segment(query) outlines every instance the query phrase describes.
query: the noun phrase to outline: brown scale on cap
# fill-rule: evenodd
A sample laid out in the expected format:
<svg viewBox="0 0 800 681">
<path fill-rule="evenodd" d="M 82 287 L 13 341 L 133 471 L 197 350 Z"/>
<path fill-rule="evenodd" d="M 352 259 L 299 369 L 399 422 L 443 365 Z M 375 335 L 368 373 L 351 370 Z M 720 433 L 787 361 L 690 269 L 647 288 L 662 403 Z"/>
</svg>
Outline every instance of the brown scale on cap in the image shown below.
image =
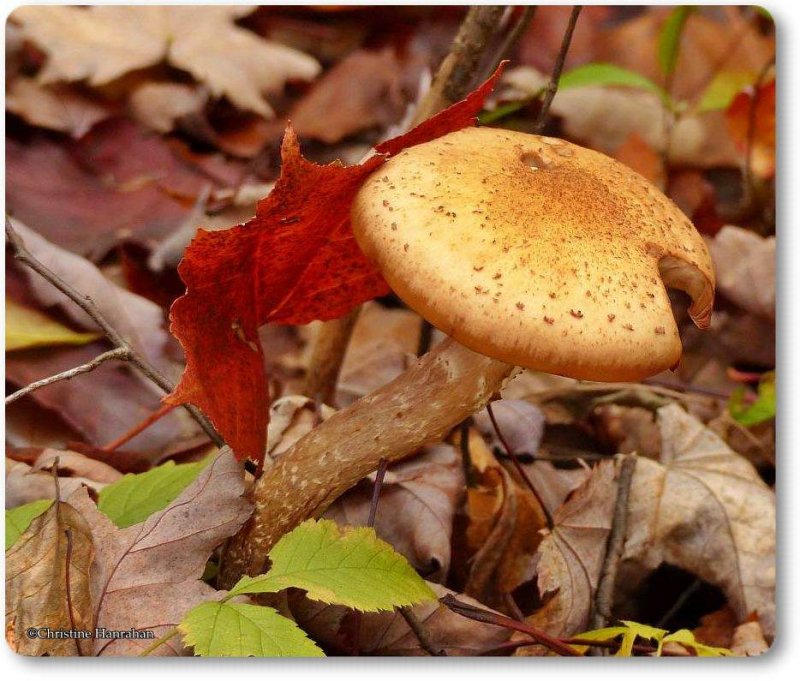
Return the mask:
<svg viewBox="0 0 800 681">
<path fill-rule="evenodd" d="M 358 242 L 399 296 L 427 320 L 473 350 L 502 361 L 542 371 L 591 380 L 637 380 L 677 365 L 681 354 L 680 340 L 665 286 L 682 289 L 692 298 L 691 317 L 701 329 L 709 325 L 714 293 L 714 271 L 705 244 L 683 212 L 644 178 L 604 155 L 560 140 L 489 128 L 469 128 L 407 150 L 390 160 L 364 184 L 353 205 L 352 224 Z M 496 273 L 502 273 L 502 288 L 497 287 Z"/>
</svg>

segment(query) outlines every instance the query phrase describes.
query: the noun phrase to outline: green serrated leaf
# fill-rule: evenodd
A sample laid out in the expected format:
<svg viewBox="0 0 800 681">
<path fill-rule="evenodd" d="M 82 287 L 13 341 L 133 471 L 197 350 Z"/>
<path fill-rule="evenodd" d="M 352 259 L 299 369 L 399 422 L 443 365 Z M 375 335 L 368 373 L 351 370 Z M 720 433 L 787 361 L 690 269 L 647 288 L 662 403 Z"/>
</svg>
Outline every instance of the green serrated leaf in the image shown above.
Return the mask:
<svg viewBox="0 0 800 681">
<path fill-rule="evenodd" d="M 153 513 L 164 508 L 177 497 L 196 478 L 212 457 L 207 457 L 201 461 L 185 464 L 176 464 L 172 460 L 149 471 L 139 474 L 128 474 L 102 489 L 99 494 L 98 509 L 104 513 L 120 528 L 125 528 L 143 521 Z"/>
<path fill-rule="evenodd" d="M 696 113 L 705 113 L 710 111 L 727 109 L 737 94 L 746 87 L 754 83 L 757 77 L 754 73 L 747 71 L 723 71 L 716 74 L 705 90 L 696 108 Z"/>
<path fill-rule="evenodd" d="M 686 21 L 695 10 L 693 6 L 679 6 L 672 11 L 666 21 L 660 33 L 658 49 L 658 60 L 663 74 L 669 76 L 673 74 L 676 66 L 680 50 L 680 41 Z"/>
<path fill-rule="evenodd" d="M 776 412 L 776 399 L 775 376 L 774 372 L 765 373 L 759 382 L 757 400 L 751 404 L 745 404 L 746 389 L 742 387 L 734 391 L 731 396 L 728 407 L 732 417 L 743 426 L 752 426 L 775 418 Z"/>
<path fill-rule="evenodd" d="M 658 654 L 660 654 L 662 638 L 669 632 L 665 630 L 631 621 L 622 621 L 622 625 L 604 628 L 581 633 L 576 635 L 576 639 L 600 641 L 604 642 L 613 640 L 621 636 L 620 646 L 615 655 L 622 657 L 632 657 L 633 646 L 637 638 L 658 642 Z"/>
<path fill-rule="evenodd" d="M 374 529 L 365 527 L 341 529 L 331 520 L 310 520 L 303 523 L 282 538 L 269 553 L 272 566 L 267 574 L 255 577 L 244 577 L 231 589 L 230 595 L 274 592 L 290 587 L 305 589 L 309 598 L 327 603 L 334 603 L 369 612 L 393 609 L 436 599 L 435 594 L 410 565 L 407 560 L 387 543 L 377 538 Z"/>
<path fill-rule="evenodd" d="M 238 603 L 205 602 L 195 607 L 186 614 L 178 627 L 187 645 L 191 645 L 196 655 L 208 657 L 325 657 L 323 651 L 291 620 L 269 607 Z"/>
<path fill-rule="evenodd" d="M 667 93 L 653 81 L 639 73 L 608 63 L 597 62 L 583 65 L 575 68 L 563 74 L 559 82 L 559 90 L 578 87 L 595 86 L 617 86 L 637 88 L 655 93 L 665 101 L 669 99 Z"/>
<path fill-rule="evenodd" d="M 5 513 L 5 550 L 11 548 L 30 525 L 33 520 L 47 510 L 54 501 L 51 499 L 44 499 L 31 502 L 11 509 L 7 509 Z"/>
<path fill-rule="evenodd" d="M 64 345 L 83 345 L 98 339 L 103 334 L 76 332 L 36 310 L 20 304 L 6 297 L 6 316 L 5 337 L 6 351 L 10 351 L 38 347 L 46 347 Z"/>
<path fill-rule="evenodd" d="M 682 629 L 664 637 L 661 641 L 662 645 L 671 642 L 678 643 L 685 647 L 690 648 L 695 651 L 698 656 L 703 657 L 708 657 L 729 656 L 734 654 L 731 651 L 725 648 L 709 646 L 701 643 L 696 640 L 694 635 L 689 629 Z"/>
</svg>

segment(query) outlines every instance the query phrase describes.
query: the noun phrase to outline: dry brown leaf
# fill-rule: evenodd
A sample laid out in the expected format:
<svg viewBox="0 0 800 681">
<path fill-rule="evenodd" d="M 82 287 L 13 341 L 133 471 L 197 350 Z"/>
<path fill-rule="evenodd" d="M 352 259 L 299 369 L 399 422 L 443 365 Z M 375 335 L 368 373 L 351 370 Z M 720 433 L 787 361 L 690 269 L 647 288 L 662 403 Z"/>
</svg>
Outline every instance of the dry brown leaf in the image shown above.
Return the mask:
<svg viewBox="0 0 800 681">
<path fill-rule="evenodd" d="M 539 407 L 525 400 L 511 399 L 501 399 L 492 403 L 492 410 L 499 429 L 507 443 L 516 456 L 536 456 L 545 430 L 546 420 L 543 412 Z M 494 451 L 503 451 L 503 445 L 492 423 L 488 410 L 484 409 L 477 413 L 474 417 L 475 424 L 490 444 Z"/>
<path fill-rule="evenodd" d="M 520 481 L 499 464 L 479 434 L 471 430 L 469 436 L 469 447 L 471 460 L 477 483 L 467 490 L 467 512 L 469 523 L 466 533 L 467 545 L 472 554 L 465 592 L 494 607 L 505 606 L 504 596 L 534 577 L 535 556 L 542 540 L 541 530 L 546 526 L 546 519 L 536 498 Z"/>
<path fill-rule="evenodd" d="M 463 494 L 464 480 L 460 454 L 450 445 L 438 444 L 424 448 L 418 456 L 391 466 L 386 472 L 377 507 L 375 526 L 377 534 L 407 558 L 414 568 L 431 581 L 444 581 L 450 569 L 453 520 Z M 324 515 L 342 525 L 362 526 L 367 524 L 375 476 L 371 475 L 333 504 Z"/>
<path fill-rule="evenodd" d="M 29 6 L 17 9 L 11 18 L 22 26 L 25 36 L 47 52 L 49 57 L 39 76 L 42 82 L 87 80 L 91 86 L 105 84 L 133 70 L 148 67 L 165 60 L 175 67 L 188 71 L 215 96 L 226 96 L 235 106 L 267 116 L 273 114 L 262 94 L 280 91 L 288 79 L 311 80 L 318 74 L 320 68 L 316 60 L 291 48 L 262 39 L 253 33 L 234 25 L 233 21 L 252 12 L 252 7 L 234 6 L 95 6 L 90 8 Z"/>
<path fill-rule="evenodd" d="M 738 626 L 734 631 L 730 648 L 735 655 L 744 656 L 758 656 L 766 653 L 770 647 L 765 638 L 760 622 L 756 620 L 744 623 Z"/>
<path fill-rule="evenodd" d="M 425 629 L 434 647 L 444 651 L 450 656 L 472 656 L 494 648 L 506 642 L 510 637 L 509 630 L 471 620 L 454 613 L 437 602 L 414 606 L 413 611 Z M 400 613 L 395 611 L 380 613 L 363 613 L 361 618 L 358 651 L 372 655 L 395 656 L 423 656 L 428 655 Z M 339 606 L 329 606 L 309 600 L 299 593 L 291 593 L 290 598 L 291 607 L 299 625 L 311 635 L 315 640 L 344 652 L 352 652 L 354 641 L 343 630 L 348 628 L 347 610 Z M 429 582 L 431 588 L 439 598 L 449 594 L 457 596 L 459 600 L 477 606 L 486 607 L 470 597 L 455 593 L 437 583 Z"/>
<path fill-rule="evenodd" d="M 173 130 L 178 119 L 197 112 L 203 108 L 208 98 L 208 94 L 203 88 L 193 85 L 171 82 L 145 82 L 134 89 L 129 96 L 128 103 L 132 116 L 140 123 L 160 133 L 167 133 Z"/>
<path fill-rule="evenodd" d="M 56 502 L 47 511 L 33 520 L 28 528 L 6 554 L 6 635 L 12 649 L 19 654 L 33 656 L 71 656 L 88 653 L 92 642 L 73 639 L 30 638 L 25 633 L 30 628 L 50 628 L 54 630 L 91 629 L 89 574 L 93 553 L 92 535 L 85 519 L 71 506 L 63 502 Z"/>
<path fill-rule="evenodd" d="M 393 380 L 409 366 L 416 352 L 419 338 L 421 319 L 417 314 L 405 309 L 388 309 L 375 302 L 369 302 L 363 306 L 354 330 L 343 365 L 337 391 L 337 404 L 345 405 Z"/>
<path fill-rule="evenodd" d="M 733 634 L 738 622 L 736 615 L 729 606 L 724 606 L 723 608 L 705 615 L 700 618 L 701 625 L 695 628 L 693 632 L 697 640 L 707 645 L 724 648 L 729 648 L 731 644 Z"/>
<path fill-rule="evenodd" d="M 555 528 L 541 542 L 537 569 L 539 594 L 546 601 L 544 606 L 527 619 L 528 623 L 541 628 L 555 636 L 571 636 L 587 627 L 606 551 L 606 547 L 617 491 L 614 481 L 616 469 L 615 462 L 607 459 L 595 467 L 587 480 L 554 514 Z M 541 655 L 540 647 L 530 648 L 519 648 L 518 655 Z"/>
<path fill-rule="evenodd" d="M 57 246 L 20 222 L 12 219 L 13 226 L 32 255 L 66 282 L 91 299 L 110 323 L 132 346 L 163 371 L 170 371 L 170 366 L 164 353 L 169 337 L 164 327 L 164 316 L 160 307 L 151 301 L 125 290 L 108 280 L 97 267 L 82 257 Z M 44 307 L 58 305 L 74 321 L 85 329 L 97 330 L 97 325 L 82 309 L 37 274 L 24 268 L 33 297 Z"/>
<path fill-rule="evenodd" d="M 633 480 L 629 505 L 628 533 L 623 556 L 653 570 L 664 561 L 688 571 L 723 590 L 741 622 L 752 612 L 757 612 L 767 636 L 773 636 L 775 623 L 775 495 L 761 479 L 751 464 L 732 450 L 715 434 L 673 403 L 658 410 L 662 439 L 661 463 L 644 459 L 639 460 Z"/>
<path fill-rule="evenodd" d="M 394 49 L 389 47 L 379 51 L 357 50 L 339 62 L 324 75 L 307 95 L 302 98 L 290 113 L 289 117 L 298 135 L 333 144 L 352 134 L 379 126 L 384 127 L 394 122 L 402 115 L 405 104 L 405 98 L 402 92 L 403 66 Z"/>
<path fill-rule="evenodd" d="M 72 495 L 68 501 L 89 523 L 95 550 L 95 558 L 91 567 L 91 591 L 94 625 L 112 630 L 145 629 L 153 631 L 157 639 L 175 626 L 189 609 L 201 601 L 212 599 L 219 593 L 200 580 L 212 550 L 239 529 L 251 512 L 251 505 L 242 497 L 244 486 L 242 470 L 227 447 L 174 502 L 162 511 L 155 513 L 142 523 L 120 530 L 99 510 L 83 488 Z M 134 655 L 141 652 L 152 640 L 94 640 L 93 653 L 99 655 Z M 153 653 L 163 655 L 180 654 L 184 648 L 178 638 L 174 638 Z"/>
<path fill-rule="evenodd" d="M 735 226 L 727 225 L 721 229 L 710 243 L 710 249 L 717 275 L 717 288 L 720 293 L 747 312 L 751 313 L 768 320 L 774 321 L 775 317 L 776 274 L 775 237 L 763 237 L 749 230 Z"/>
<path fill-rule="evenodd" d="M 6 96 L 6 109 L 18 115 L 32 125 L 67 133 L 76 138 L 82 137 L 96 123 L 112 115 L 110 108 L 97 101 L 85 96 L 69 85 L 58 85 L 44 86 L 29 78 L 17 77 L 11 84 Z"/>
</svg>

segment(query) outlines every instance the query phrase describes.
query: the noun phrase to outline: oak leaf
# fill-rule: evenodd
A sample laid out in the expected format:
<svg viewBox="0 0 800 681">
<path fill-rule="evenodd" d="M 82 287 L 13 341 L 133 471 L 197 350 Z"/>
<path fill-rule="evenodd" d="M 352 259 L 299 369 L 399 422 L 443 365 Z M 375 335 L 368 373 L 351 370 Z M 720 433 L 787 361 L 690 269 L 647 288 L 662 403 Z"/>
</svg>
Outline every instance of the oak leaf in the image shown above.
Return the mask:
<svg viewBox="0 0 800 681">
<path fill-rule="evenodd" d="M 358 248 L 350 227 L 350 205 L 366 177 L 376 170 L 387 158 L 407 148 L 473 124 L 476 116 L 503 67 L 468 97 L 405 134 L 376 146 L 377 153 L 358 165 L 344 167 L 339 162 L 321 166 L 303 159 L 295 132 L 288 127 L 281 147 L 282 171 L 271 193 L 258 204 L 256 215 L 251 221 L 224 231 L 208 232 L 200 230 L 186 251 L 178 270 L 188 290 L 171 308 L 171 330 L 184 347 L 187 363 L 181 382 L 167 399 L 171 403 L 193 403 L 205 412 L 239 458 L 264 459 L 269 397 L 263 354 L 257 328 L 267 323 L 300 324 L 340 317 L 358 304 L 389 291 L 384 279 Z"/>
<path fill-rule="evenodd" d="M 773 636 L 775 623 L 775 495 L 761 479 L 753 466 L 732 450 L 715 434 L 673 403 L 658 410 L 663 445 L 661 463 L 640 458 L 632 482 L 629 509 L 628 533 L 623 555 L 623 560 L 633 560 L 653 570 L 664 561 L 677 566 L 722 589 L 740 621 L 753 612 L 757 613 L 767 636 Z"/>
</svg>

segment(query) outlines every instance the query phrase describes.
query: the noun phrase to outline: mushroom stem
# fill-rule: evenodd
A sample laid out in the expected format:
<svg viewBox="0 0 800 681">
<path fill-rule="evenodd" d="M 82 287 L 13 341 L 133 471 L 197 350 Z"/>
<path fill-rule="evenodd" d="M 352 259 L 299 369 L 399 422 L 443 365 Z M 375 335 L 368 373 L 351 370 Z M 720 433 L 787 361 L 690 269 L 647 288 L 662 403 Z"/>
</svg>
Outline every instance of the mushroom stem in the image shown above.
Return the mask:
<svg viewBox="0 0 800 681">
<path fill-rule="evenodd" d="M 244 574 L 256 575 L 264 570 L 267 553 L 279 538 L 305 520 L 321 516 L 334 500 L 377 467 L 382 458 L 392 462 L 408 456 L 424 445 L 441 439 L 460 422 L 483 407 L 500 388 L 515 367 L 474 352 L 448 338 L 391 382 L 340 411 L 318 426 L 289 449 L 256 482 L 251 493 L 255 508 L 253 516 L 228 545 L 220 574 L 220 588 L 230 588 Z"/>
</svg>

